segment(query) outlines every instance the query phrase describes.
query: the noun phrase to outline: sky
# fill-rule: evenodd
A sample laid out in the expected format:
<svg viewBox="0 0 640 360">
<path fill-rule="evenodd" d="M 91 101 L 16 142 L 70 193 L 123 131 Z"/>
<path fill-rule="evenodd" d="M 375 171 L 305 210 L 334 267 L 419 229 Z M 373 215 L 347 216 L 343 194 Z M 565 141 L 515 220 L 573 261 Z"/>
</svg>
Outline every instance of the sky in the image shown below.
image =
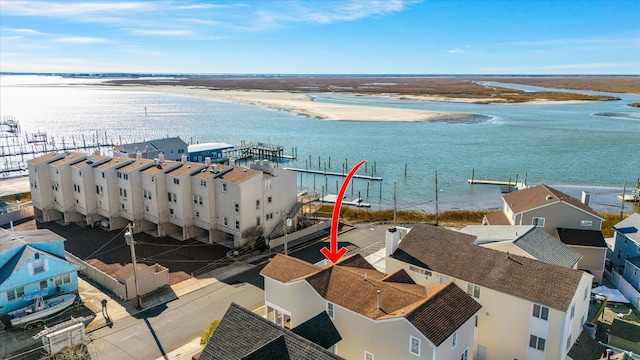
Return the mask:
<svg viewBox="0 0 640 360">
<path fill-rule="evenodd" d="M 404 0 L 237 0 L 215 1 L 198 0 L 164 1 L 160 0 L 100 1 L 52 0 L 39 1 L 0 0 L 0 72 L 147 73 L 219 74 L 257 73 L 262 74 L 640 74 L 640 0 L 611 0 L 601 1 L 579 0 L 469 0 L 463 1 L 429 0 L 418 1 Z"/>
</svg>

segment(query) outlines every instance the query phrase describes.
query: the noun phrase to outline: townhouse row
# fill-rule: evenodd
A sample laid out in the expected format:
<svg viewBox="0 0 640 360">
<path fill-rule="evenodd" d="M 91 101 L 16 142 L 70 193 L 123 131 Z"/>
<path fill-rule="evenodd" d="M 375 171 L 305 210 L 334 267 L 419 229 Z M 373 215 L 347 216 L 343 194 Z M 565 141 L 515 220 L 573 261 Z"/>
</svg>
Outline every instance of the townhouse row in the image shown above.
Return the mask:
<svg viewBox="0 0 640 360">
<path fill-rule="evenodd" d="M 66 223 L 82 223 L 90 226 L 99 225 L 110 230 L 121 229 L 131 222 L 136 233 L 143 232 L 159 237 L 169 236 L 179 240 L 194 238 L 207 243 L 221 243 L 234 248 L 240 248 L 262 236 L 267 237 L 282 221 L 283 216 L 293 217 L 296 206 L 296 176 L 294 172 L 272 167 L 258 160 L 248 168 L 214 164 L 208 159 L 201 163 L 187 161 L 187 156 L 183 155 L 180 161 L 166 161 L 161 153 L 157 159 L 114 157 L 76 153 L 50 153 L 28 161 L 29 179 L 36 219 L 43 222 L 58 221 Z"/>
</svg>

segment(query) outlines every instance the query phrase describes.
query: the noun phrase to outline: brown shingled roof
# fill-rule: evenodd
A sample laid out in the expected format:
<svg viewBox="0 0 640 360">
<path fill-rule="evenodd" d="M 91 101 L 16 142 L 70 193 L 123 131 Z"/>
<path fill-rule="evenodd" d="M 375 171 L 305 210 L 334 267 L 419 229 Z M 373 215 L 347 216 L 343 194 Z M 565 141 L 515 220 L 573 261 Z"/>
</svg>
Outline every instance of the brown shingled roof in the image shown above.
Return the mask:
<svg viewBox="0 0 640 360">
<path fill-rule="evenodd" d="M 73 152 L 65 155 L 65 156 L 48 164 L 51 166 L 61 166 L 69 164 L 73 164 L 83 160 L 86 158 L 86 155 L 81 153 Z"/>
<path fill-rule="evenodd" d="M 599 214 L 579 200 L 571 197 L 570 196 L 548 186 L 542 184 L 531 188 L 519 190 L 508 194 L 502 197 L 504 200 L 514 213 L 520 213 L 532 209 L 563 201 L 586 212 L 601 218 Z"/>
<path fill-rule="evenodd" d="M 257 170 L 250 169 L 238 167 L 237 167 L 219 177 L 222 180 L 234 183 L 241 183 L 255 176 L 262 174 L 262 172 Z"/>
<path fill-rule="evenodd" d="M 191 162 L 187 161 L 182 164 L 182 166 L 168 172 L 167 174 L 176 177 L 181 177 L 181 176 L 194 174 L 202 169 L 206 167 L 206 165 L 202 163 Z"/>
<path fill-rule="evenodd" d="M 403 239 L 392 257 L 401 261 L 431 270 L 485 287 L 567 312 L 584 272 L 546 263 L 532 259 L 508 254 L 495 250 L 473 245 L 474 236 L 443 228 L 419 223 Z"/>
<path fill-rule="evenodd" d="M 488 224 L 489 225 L 512 225 L 502 211 L 495 211 L 497 212 L 493 212 L 485 214 L 484 217 Z"/>
<path fill-rule="evenodd" d="M 153 166 L 155 160 L 139 158 L 141 159 L 134 159 L 134 161 L 119 169 L 120 172 L 127 173 L 133 172 L 141 169 L 145 169 L 149 167 Z"/>
<path fill-rule="evenodd" d="M 264 268 L 261 274 L 283 282 L 288 282 L 304 278 L 323 298 L 338 305 L 375 320 L 405 317 L 432 342 L 437 346 L 445 340 L 481 308 L 479 304 L 452 282 L 427 286 L 423 286 L 407 281 L 403 270 L 387 276 L 365 265 L 362 261 L 367 261 L 358 254 L 348 257 L 341 262 L 320 268 L 300 260 L 279 254 Z M 378 307 L 378 293 L 380 297 L 380 307 Z M 395 277 L 401 282 L 393 282 Z"/>
<path fill-rule="evenodd" d="M 27 163 L 33 165 L 37 165 L 54 161 L 64 156 L 65 155 L 56 152 L 52 152 L 35 158 L 33 159 L 28 160 Z"/>
</svg>

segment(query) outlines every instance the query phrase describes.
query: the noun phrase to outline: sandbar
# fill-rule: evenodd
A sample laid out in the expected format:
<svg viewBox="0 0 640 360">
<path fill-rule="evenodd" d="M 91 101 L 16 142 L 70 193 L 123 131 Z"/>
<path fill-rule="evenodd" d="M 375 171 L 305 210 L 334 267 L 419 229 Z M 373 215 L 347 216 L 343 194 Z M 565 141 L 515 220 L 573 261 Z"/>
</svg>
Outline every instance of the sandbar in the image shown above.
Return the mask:
<svg viewBox="0 0 640 360">
<path fill-rule="evenodd" d="M 313 118 L 329 120 L 356 121 L 418 122 L 457 120 L 473 116 L 474 114 L 398 108 L 379 106 L 354 105 L 350 104 L 338 104 L 315 102 L 311 96 L 299 93 L 266 91 L 214 90 L 203 87 L 178 86 L 166 85 L 125 85 L 112 87 L 115 89 L 133 91 L 143 91 L 147 92 L 194 96 L 261 106 L 279 110 L 291 112 Z"/>
</svg>

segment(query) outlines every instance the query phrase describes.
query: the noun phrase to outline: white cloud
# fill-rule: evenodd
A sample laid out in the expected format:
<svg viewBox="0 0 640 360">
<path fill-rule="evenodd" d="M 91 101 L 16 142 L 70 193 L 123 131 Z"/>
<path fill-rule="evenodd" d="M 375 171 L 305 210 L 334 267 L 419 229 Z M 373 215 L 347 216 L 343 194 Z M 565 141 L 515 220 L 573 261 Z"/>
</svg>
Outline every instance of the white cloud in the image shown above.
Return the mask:
<svg viewBox="0 0 640 360">
<path fill-rule="evenodd" d="M 76 44 L 86 44 L 103 43 L 108 42 L 106 39 L 102 38 L 88 37 L 68 36 L 64 36 L 55 39 L 56 42 Z"/>
<path fill-rule="evenodd" d="M 456 48 L 449 50 L 448 49 L 448 53 L 464 53 L 465 51 L 461 49 L 456 47 Z"/>
<path fill-rule="evenodd" d="M 50 17 L 61 16 L 69 16 L 87 14 L 100 14 L 106 12 L 123 12 L 151 10 L 157 8 L 153 2 L 123 2 L 119 1 L 105 2 L 68 2 L 40 1 L 0 0 L 0 6 L 5 15 L 36 16 L 46 16 Z"/>
<path fill-rule="evenodd" d="M 138 35 L 164 36 L 189 36 L 195 34 L 189 30 L 152 30 L 140 29 L 136 29 L 131 31 L 132 33 Z"/>
</svg>

